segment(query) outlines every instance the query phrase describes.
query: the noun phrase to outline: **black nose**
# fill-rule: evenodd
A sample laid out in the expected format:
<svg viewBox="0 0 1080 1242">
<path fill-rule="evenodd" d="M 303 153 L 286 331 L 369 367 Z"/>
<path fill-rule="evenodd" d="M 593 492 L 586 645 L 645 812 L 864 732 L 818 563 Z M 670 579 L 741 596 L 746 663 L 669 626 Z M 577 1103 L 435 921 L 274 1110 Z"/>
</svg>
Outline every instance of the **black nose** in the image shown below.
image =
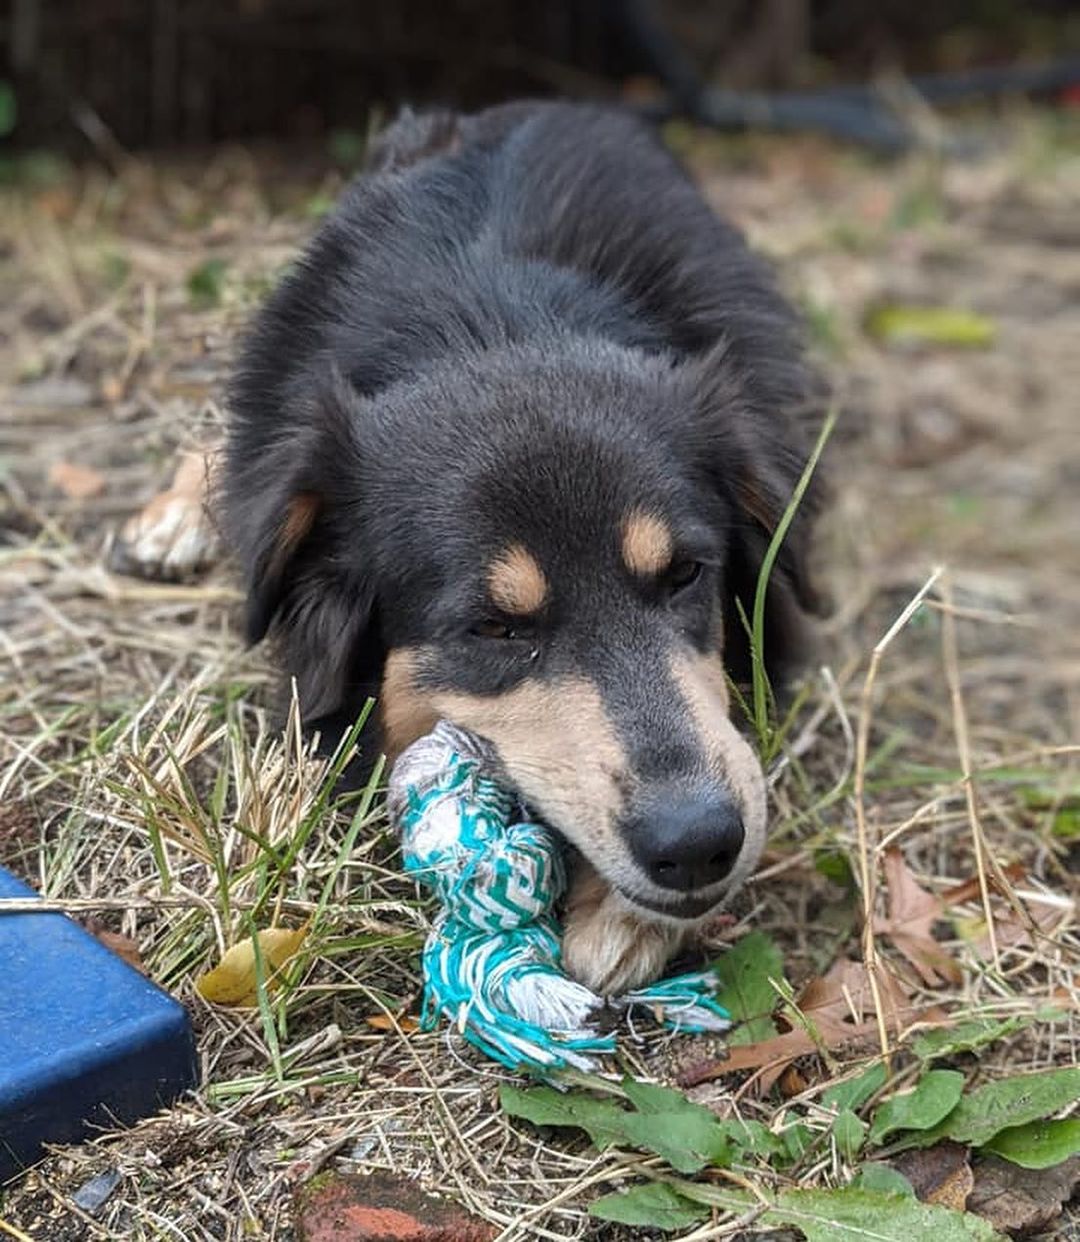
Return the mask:
<svg viewBox="0 0 1080 1242">
<path fill-rule="evenodd" d="M 744 842 L 744 829 L 741 814 L 734 800 L 725 794 L 670 803 L 642 820 L 632 839 L 632 852 L 651 880 L 659 886 L 682 892 L 688 892 L 709 886 L 724 878 L 734 865 Z"/>
</svg>

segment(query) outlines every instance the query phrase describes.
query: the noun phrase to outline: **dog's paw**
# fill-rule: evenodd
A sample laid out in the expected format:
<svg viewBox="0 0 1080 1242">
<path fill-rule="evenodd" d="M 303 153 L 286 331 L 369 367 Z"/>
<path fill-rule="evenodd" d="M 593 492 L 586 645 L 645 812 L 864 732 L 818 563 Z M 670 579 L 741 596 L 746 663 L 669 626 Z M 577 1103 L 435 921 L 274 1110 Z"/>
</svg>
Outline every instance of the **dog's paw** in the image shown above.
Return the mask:
<svg viewBox="0 0 1080 1242">
<path fill-rule="evenodd" d="M 150 500 L 144 508 L 128 519 L 109 549 L 106 558 L 109 570 L 158 581 L 177 581 L 187 579 L 210 567 L 220 556 L 220 541 L 208 511 L 209 477 L 213 464 L 212 457 L 200 453 L 184 453 L 170 487 Z"/>
<path fill-rule="evenodd" d="M 633 910 L 590 869 L 587 875 L 577 878 L 568 902 L 563 935 L 563 967 L 568 974 L 601 996 L 616 996 L 653 982 L 661 975 L 669 960 L 683 945 L 687 933 L 678 927 L 651 921 Z"/>
</svg>

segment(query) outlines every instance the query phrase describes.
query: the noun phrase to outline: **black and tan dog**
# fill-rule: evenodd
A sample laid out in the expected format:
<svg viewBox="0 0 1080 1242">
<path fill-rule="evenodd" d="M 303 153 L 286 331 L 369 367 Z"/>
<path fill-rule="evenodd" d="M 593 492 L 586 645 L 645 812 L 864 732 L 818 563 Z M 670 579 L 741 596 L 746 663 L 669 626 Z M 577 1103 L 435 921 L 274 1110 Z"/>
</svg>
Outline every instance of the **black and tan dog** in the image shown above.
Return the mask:
<svg viewBox="0 0 1080 1242">
<path fill-rule="evenodd" d="M 793 417 L 809 398 L 791 313 L 737 233 L 717 217 L 649 130 L 617 112 L 563 104 L 506 105 L 475 116 L 406 114 L 381 139 L 370 163 L 256 319 L 236 376 L 224 476 L 227 534 L 247 576 L 249 638 L 273 632 L 311 725 L 331 733 L 377 695 L 382 747 L 391 758 L 443 716 L 491 740 L 512 785 L 580 854 L 566 916 L 566 967 L 602 993 L 656 977 L 686 932 L 739 889 L 758 861 L 765 833 L 766 791 L 756 756 L 729 717 L 728 677 L 745 674 L 748 649 L 735 600 L 750 608 L 761 557 L 805 460 Z M 808 592 L 803 565 L 809 504 L 790 533 L 768 593 L 768 655 L 774 666 L 788 654 Z"/>
</svg>

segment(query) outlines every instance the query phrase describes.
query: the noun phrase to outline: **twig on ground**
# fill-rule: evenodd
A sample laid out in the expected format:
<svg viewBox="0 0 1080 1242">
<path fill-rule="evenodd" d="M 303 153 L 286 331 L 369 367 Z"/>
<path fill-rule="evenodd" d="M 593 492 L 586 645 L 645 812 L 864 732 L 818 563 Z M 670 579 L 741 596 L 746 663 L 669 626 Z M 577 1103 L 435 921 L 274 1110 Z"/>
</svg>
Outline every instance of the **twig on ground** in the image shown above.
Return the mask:
<svg viewBox="0 0 1080 1242">
<path fill-rule="evenodd" d="M 876 830 L 871 834 L 867 817 L 865 796 L 867 755 L 873 708 L 873 695 L 881 661 L 893 642 L 906 626 L 943 573 L 943 567 L 937 567 L 874 647 L 860 697 L 855 759 L 854 793 L 860 877 L 863 906 L 863 956 L 874 1001 L 881 1052 L 889 1065 L 890 1047 L 886 1020 L 881 999 L 878 975 L 880 966 L 874 929 L 880 848 Z"/>
</svg>

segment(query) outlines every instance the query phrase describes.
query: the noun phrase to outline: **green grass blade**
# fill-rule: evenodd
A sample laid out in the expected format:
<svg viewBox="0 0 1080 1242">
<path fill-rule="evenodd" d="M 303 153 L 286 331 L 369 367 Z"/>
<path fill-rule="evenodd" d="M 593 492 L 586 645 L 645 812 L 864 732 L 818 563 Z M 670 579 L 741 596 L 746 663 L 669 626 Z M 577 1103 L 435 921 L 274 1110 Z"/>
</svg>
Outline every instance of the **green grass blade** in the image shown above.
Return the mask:
<svg viewBox="0 0 1080 1242">
<path fill-rule="evenodd" d="M 772 697 L 764 662 L 764 640 L 765 606 L 768 584 L 777 556 L 814 473 L 826 444 L 836 424 L 838 412 L 834 406 L 829 411 L 823 423 L 816 442 L 785 510 L 773 533 L 759 572 L 755 594 L 751 627 L 751 651 L 754 717 L 755 728 L 760 739 L 770 739 L 770 708 Z"/>
</svg>

